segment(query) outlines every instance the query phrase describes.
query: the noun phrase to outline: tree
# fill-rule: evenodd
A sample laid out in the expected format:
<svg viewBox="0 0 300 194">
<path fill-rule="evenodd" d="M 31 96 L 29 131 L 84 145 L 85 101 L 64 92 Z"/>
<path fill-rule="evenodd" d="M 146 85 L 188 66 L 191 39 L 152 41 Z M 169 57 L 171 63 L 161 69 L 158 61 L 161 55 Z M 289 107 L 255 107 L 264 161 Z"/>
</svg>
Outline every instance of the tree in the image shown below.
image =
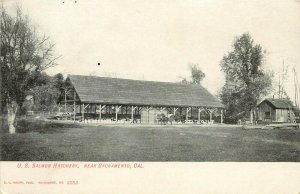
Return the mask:
<svg viewBox="0 0 300 194">
<path fill-rule="evenodd" d="M 31 22 L 27 16 L 22 13 L 20 7 L 16 7 L 15 11 L 15 15 L 9 15 L 6 9 L 2 6 L 0 9 L 1 19 L 0 24 L 1 34 L 0 38 L 1 44 L 0 48 L 1 76 L 1 107 L 7 109 L 7 120 L 10 133 L 15 133 L 14 121 L 19 107 L 21 107 L 26 96 L 26 92 L 40 83 L 39 79 L 42 71 L 56 64 L 55 61 L 58 57 L 55 58 L 53 49 L 54 45 L 46 35 L 42 36 L 38 33 L 36 27 Z"/>
<path fill-rule="evenodd" d="M 33 96 L 33 98 L 34 104 L 33 109 L 39 111 L 52 111 L 56 109 L 57 109 L 57 103 L 59 98 L 61 94 L 64 90 L 64 79 L 62 74 L 56 74 L 56 75 L 52 77 L 48 75 L 43 73 L 42 75 L 45 81 L 45 84 L 32 88 L 28 93 L 28 94 Z"/>
<path fill-rule="evenodd" d="M 254 44 L 254 41 L 248 33 L 247 33 L 235 38 L 233 45 L 233 50 L 224 56 L 220 64 L 222 69 L 225 73 L 225 84 L 222 89 L 220 96 L 222 101 L 226 108 L 226 112 L 225 117 L 228 120 L 235 121 L 242 118 L 249 116 L 251 110 L 255 107 L 259 100 L 269 92 L 271 88 L 272 84 L 272 75 L 270 72 L 266 72 L 263 68 L 264 56 L 265 53 L 262 48 L 259 44 Z"/>
<path fill-rule="evenodd" d="M 191 82 L 190 80 L 189 82 L 187 78 L 182 78 L 181 83 L 186 84 L 201 84 L 201 82 L 205 77 L 205 72 L 204 74 L 200 68 L 199 68 L 197 64 L 191 64 L 190 67 L 191 77 L 190 75 Z"/>
<path fill-rule="evenodd" d="M 63 74 L 59 73 L 55 75 L 54 76 L 54 87 L 60 91 L 60 93 L 63 93 L 65 89 L 65 85 L 66 85 Z"/>
</svg>

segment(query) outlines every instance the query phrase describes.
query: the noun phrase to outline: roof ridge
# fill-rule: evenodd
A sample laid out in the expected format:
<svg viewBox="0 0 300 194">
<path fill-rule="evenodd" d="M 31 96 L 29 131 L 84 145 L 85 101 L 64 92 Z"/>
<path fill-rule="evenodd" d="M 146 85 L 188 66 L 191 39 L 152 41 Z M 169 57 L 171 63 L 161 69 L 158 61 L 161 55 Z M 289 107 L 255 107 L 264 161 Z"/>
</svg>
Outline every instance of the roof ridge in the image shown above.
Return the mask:
<svg viewBox="0 0 300 194">
<path fill-rule="evenodd" d="M 172 82 L 162 81 L 146 80 L 133 79 L 125 78 L 118 78 L 110 77 L 98 76 L 90 75 L 92 76 L 88 75 L 82 75 L 68 74 L 67 77 L 72 76 L 90 77 L 99 78 L 106 78 L 113 79 L 124 80 L 135 81 L 146 82 L 159 83 L 163 83 L 179 85 L 184 85 L 182 86 L 186 85 L 200 87 L 206 90 L 208 90 L 202 86 L 203 85 L 197 84 L 186 84 L 178 82 Z"/>
<path fill-rule="evenodd" d="M 291 100 L 287 98 L 282 99 L 274 98 L 267 98 L 264 100 L 270 100 L 277 101 L 275 100 L 280 101 L 289 101 L 290 103 Z"/>
</svg>

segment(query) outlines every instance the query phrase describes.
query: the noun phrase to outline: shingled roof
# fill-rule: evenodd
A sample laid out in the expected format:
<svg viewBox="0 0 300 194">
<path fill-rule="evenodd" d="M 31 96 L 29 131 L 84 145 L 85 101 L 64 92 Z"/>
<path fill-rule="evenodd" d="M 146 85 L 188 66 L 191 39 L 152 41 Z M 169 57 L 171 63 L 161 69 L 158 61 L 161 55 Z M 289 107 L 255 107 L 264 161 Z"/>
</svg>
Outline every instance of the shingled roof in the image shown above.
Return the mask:
<svg viewBox="0 0 300 194">
<path fill-rule="evenodd" d="M 293 108 L 293 105 L 291 101 L 286 99 L 277 99 L 270 98 L 263 100 L 258 106 L 262 103 L 265 102 L 269 103 L 272 106 L 277 109 L 286 109 Z"/>
<path fill-rule="evenodd" d="M 177 83 L 163 82 L 147 81 L 124 79 L 104 77 L 73 75 L 68 75 L 69 79 L 74 87 L 81 102 L 86 103 L 118 104 L 137 105 L 166 106 L 179 106 L 202 107 L 223 107 L 219 100 L 207 91 L 206 89 L 199 85 L 189 85 Z"/>
</svg>

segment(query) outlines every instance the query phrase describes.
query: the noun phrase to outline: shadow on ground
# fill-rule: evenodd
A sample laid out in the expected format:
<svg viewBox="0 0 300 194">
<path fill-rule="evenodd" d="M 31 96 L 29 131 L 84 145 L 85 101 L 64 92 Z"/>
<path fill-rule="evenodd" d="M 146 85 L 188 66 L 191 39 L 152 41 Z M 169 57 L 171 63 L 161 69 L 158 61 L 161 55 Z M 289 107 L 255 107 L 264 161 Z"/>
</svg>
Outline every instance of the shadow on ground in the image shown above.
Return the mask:
<svg viewBox="0 0 300 194">
<path fill-rule="evenodd" d="M 80 126 L 79 124 L 73 123 L 60 122 L 53 120 L 49 120 L 29 119 L 20 119 L 18 120 L 17 120 L 15 125 L 17 134 L 18 133 L 26 133 L 30 132 L 47 133 L 51 134 L 54 133 L 61 133 L 65 130 L 67 130 L 71 128 L 79 128 Z M 2 130 L 1 130 L 3 133 L 8 132 L 8 126 L 5 122 L 3 125 L 2 123 Z"/>
</svg>

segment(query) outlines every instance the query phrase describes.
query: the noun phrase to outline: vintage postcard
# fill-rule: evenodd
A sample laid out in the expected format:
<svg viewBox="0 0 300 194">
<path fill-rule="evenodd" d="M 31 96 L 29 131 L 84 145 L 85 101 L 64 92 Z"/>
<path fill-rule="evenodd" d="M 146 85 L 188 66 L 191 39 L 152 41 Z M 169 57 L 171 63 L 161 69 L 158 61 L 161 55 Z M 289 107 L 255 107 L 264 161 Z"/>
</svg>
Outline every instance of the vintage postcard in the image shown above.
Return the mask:
<svg viewBox="0 0 300 194">
<path fill-rule="evenodd" d="M 0 95 L 1 114 L 0 128 L 0 193 L 196 193 L 300 193 L 300 81 L 300 0 L 186 0 L 182 1 L 92 0 L 1 0 L 0 11 L 0 60 L 1 64 Z"/>
</svg>

